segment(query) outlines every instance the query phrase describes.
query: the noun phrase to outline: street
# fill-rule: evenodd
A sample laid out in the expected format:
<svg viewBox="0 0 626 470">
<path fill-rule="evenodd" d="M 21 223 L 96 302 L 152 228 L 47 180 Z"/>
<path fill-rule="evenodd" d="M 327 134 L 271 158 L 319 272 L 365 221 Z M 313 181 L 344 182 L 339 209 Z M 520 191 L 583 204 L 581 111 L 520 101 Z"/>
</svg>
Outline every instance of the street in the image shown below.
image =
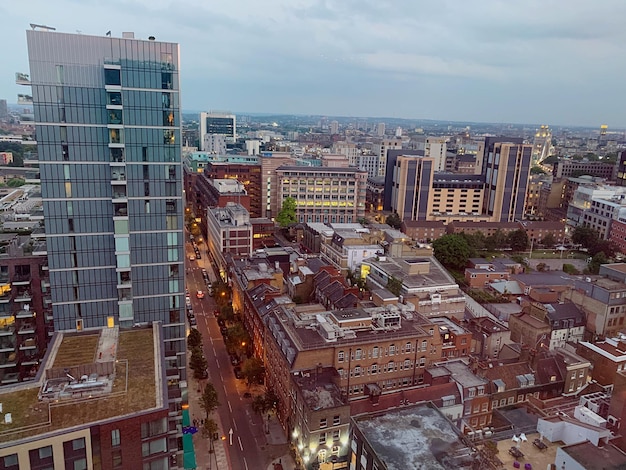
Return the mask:
<svg viewBox="0 0 626 470">
<path fill-rule="evenodd" d="M 226 447 L 230 470 L 252 470 L 265 467 L 266 456 L 260 454 L 259 449 L 265 445 L 265 439 L 262 418 L 252 411 L 250 406 L 251 398 L 242 398 L 246 388 L 244 382 L 235 378 L 232 365 L 213 311 L 217 308 L 214 299 L 209 294 L 200 269 L 205 268 L 212 282 L 218 279 L 204 250 L 200 260 L 189 261 L 193 251 L 190 243 L 187 243 L 187 283 L 193 308 L 197 321 L 197 327 L 203 337 L 204 353 L 208 364 L 208 382 L 212 383 L 218 394 L 220 405 L 215 413 L 226 440 Z M 198 381 L 190 377 L 189 386 L 203 388 L 207 380 L 203 380 L 199 386 Z M 204 299 L 198 299 L 195 293 L 200 290 L 206 293 Z M 197 416 L 198 420 L 205 416 Z M 222 445 L 220 441 L 215 445 Z"/>
</svg>

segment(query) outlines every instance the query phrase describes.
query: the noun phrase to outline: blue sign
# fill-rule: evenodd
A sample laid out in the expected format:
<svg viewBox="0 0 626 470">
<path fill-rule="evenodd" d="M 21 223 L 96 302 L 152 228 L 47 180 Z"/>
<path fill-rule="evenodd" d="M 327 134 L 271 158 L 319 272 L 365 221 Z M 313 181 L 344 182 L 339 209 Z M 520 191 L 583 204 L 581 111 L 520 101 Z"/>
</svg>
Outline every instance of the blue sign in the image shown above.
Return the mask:
<svg viewBox="0 0 626 470">
<path fill-rule="evenodd" d="M 198 431 L 197 427 L 193 426 L 184 426 L 182 429 L 182 433 L 185 434 L 190 434 L 192 435 L 198 432 Z"/>
</svg>

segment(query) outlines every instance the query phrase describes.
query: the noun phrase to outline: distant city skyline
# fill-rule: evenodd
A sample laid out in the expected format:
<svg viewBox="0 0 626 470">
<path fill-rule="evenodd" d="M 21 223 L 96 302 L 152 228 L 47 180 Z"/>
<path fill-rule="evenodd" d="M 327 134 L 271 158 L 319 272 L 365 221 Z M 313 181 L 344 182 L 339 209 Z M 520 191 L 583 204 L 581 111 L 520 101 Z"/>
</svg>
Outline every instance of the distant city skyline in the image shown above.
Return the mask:
<svg viewBox="0 0 626 470">
<path fill-rule="evenodd" d="M 104 36 L 109 29 L 113 37 L 121 37 L 123 31 L 135 31 L 135 37 L 181 43 L 182 109 L 283 114 L 344 116 L 386 116 L 390 118 L 425 119 L 468 122 L 537 123 L 596 127 L 607 123 L 610 130 L 626 127 L 620 79 L 626 70 L 626 65 L 620 59 L 626 33 L 619 22 L 626 16 L 626 3 L 615 0 L 604 1 L 601 7 L 584 1 L 507 3 L 494 0 L 471 2 L 434 2 L 346 0 L 338 1 L 293 0 L 239 1 L 223 4 L 208 4 L 194 0 L 182 2 L 135 0 L 92 1 L 60 0 L 53 3 L 35 0 L 26 9 L 13 2 L 0 5 L 6 41 L 3 53 L 4 73 L 0 74 L 0 98 L 15 104 L 17 94 L 23 92 L 14 80 L 14 72 L 28 72 L 25 30 L 33 23 L 49 25 L 62 32 Z"/>
</svg>

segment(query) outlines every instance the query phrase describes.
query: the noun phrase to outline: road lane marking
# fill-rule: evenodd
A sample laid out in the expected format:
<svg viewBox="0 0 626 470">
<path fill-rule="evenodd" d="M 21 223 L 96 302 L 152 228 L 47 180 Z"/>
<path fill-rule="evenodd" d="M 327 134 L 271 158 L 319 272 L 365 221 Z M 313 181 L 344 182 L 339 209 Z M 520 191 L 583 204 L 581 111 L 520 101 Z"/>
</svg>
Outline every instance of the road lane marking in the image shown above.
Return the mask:
<svg viewBox="0 0 626 470">
<path fill-rule="evenodd" d="M 243 459 L 246 470 L 248 470 L 248 465 L 245 457 L 243 457 Z"/>
<path fill-rule="evenodd" d="M 228 406 L 231 413 L 232 413 L 232 409 L 230 401 L 227 401 Z"/>
<path fill-rule="evenodd" d="M 244 449 L 243 448 L 241 440 L 239 435 L 238 437 L 238 440 L 241 451 L 243 452 Z"/>
</svg>

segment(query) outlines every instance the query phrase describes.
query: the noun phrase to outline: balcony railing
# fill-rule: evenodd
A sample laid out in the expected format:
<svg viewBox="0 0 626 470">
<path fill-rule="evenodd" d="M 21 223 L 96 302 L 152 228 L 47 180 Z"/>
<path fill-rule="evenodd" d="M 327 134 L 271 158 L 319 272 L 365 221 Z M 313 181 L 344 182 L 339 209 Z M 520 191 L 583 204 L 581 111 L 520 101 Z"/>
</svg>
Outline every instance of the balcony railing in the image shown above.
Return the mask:
<svg viewBox="0 0 626 470">
<path fill-rule="evenodd" d="M 8 336 L 12 336 L 15 332 L 15 326 L 13 325 L 9 325 L 1 327 L 0 328 L 0 337 Z M 0 338 L 0 344 L 2 340 Z"/>
<path fill-rule="evenodd" d="M 0 367 L 6 368 L 7 367 L 12 367 L 16 365 L 17 352 L 6 352 L 4 353 L 0 353 Z"/>
<path fill-rule="evenodd" d="M 27 274 L 14 274 L 13 277 L 12 281 L 12 285 L 26 285 L 30 284 L 31 278 L 31 274 L 29 273 Z"/>
<path fill-rule="evenodd" d="M 16 295 L 14 299 L 16 302 L 29 302 L 32 300 L 32 296 L 29 290 L 21 290 L 16 293 Z"/>
<path fill-rule="evenodd" d="M 15 318 L 18 319 L 24 319 L 33 318 L 35 314 L 34 310 L 28 309 L 21 309 L 16 313 Z"/>
<path fill-rule="evenodd" d="M 19 349 L 23 351 L 26 350 L 33 350 L 37 348 L 37 343 L 35 338 L 29 338 L 22 342 L 19 348 Z"/>
<path fill-rule="evenodd" d="M 35 331 L 36 326 L 34 322 L 24 322 L 20 327 L 18 331 L 18 334 L 22 335 L 29 334 L 33 334 Z"/>
<path fill-rule="evenodd" d="M 13 351 L 15 351 L 16 345 L 16 341 L 14 336 L 10 336 L 8 337 L 0 337 L 0 353 L 9 353 Z"/>
</svg>

